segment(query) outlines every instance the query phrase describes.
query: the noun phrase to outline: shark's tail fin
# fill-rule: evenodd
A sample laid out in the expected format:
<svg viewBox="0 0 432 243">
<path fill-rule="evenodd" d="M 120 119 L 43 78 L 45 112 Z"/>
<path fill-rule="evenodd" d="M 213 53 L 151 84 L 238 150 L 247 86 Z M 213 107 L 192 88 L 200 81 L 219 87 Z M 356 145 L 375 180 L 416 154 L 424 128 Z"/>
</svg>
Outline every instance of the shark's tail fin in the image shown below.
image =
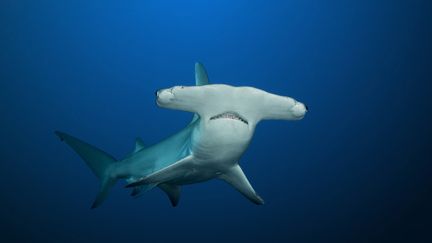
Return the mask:
<svg viewBox="0 0 432 243">
<path fill-rule="evenodd" d="M 117 179 L 110 176 L 110 169 L 112 164 L 116 162 L 115 158 L 101 150 L 87 143 L 67 134 L 62 132 L 56 131 L 55 133 L 61 140 L 66 142 L 86 163 L 97 177 L 98 177 L 101 183 L 99 192 L 91 208 L 95 208 L 101 205 L 108 195 L 109 191 L 116 183 Z"/>
</svg>

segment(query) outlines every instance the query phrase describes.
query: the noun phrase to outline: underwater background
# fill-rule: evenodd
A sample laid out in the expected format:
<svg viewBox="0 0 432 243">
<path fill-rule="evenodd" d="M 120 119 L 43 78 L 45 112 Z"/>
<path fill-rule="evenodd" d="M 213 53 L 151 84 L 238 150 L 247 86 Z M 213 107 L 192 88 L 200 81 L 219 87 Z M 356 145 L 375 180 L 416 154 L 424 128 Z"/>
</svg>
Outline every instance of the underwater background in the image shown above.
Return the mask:
<svg viewBox="0 0 432 243">
<path fill-rule="evenodd" d="M 0 225 L 2 242 L 307 242 L 431 242 L 432 191 L 431 164 L 431 39 L 430 1 L 365 0 L 359 1 L 330 0 L 276 1 L 53 1 L 1 0 L 0 5 L 0 112 Z M 267 203 L 262 206 L 254 205 L 225 183 L 217 180 L 183 187 L 179 207 L 172 208 L 166 196 L 157 188 L 136 199 L 131 198 L 122 181 L 112 190 L 108 199 L 99 209 L 89 209 L 100 186 L 96 178 L 78 156 L 54 135 L 54 130 L 61 130 L 83 139 L 120 159 L 133 150 L 135 137 L 139 136 L 148 144 L 153 144 L 181 129 L 190 121 L 193 114 L 158 108 L 155 103 L 155 90 L 173 85 L 194 85 L 194 64 L 198 60 L 205 65 L 211 83 L 224 83 L 237 86 L 253 86 L 274 93 L 292 97 L 308 105 L 310 111 L 302 121 L 264 121 L 258 125 L 253 141 L 241 160 L 242 167 L 255 189 Z"/>
</svg>

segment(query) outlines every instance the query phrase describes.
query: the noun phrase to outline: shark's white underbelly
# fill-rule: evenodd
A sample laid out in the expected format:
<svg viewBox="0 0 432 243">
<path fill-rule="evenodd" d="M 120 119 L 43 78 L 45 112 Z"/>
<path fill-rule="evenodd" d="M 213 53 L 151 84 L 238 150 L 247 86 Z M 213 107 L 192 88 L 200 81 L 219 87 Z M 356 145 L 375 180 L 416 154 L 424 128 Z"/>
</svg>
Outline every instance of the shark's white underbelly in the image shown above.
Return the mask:
<svg viewBox="0 0 432 243">
<path fill-rule="evenodd" d="M 192 133 L 190 150 L 194 159 L 189 163 L 193 163 L 192 169 L 180 178 L 177 178 L 170 183 L 180 184 L 188 184 L 200 182 L 217 177 L 225 171 L 237 164 L 240 158 L 246 149 L 252 137 L 253 131 L 245 124 L 236 120 L 226 119 L 201 121 L 200 123 Z"/>
</svg>

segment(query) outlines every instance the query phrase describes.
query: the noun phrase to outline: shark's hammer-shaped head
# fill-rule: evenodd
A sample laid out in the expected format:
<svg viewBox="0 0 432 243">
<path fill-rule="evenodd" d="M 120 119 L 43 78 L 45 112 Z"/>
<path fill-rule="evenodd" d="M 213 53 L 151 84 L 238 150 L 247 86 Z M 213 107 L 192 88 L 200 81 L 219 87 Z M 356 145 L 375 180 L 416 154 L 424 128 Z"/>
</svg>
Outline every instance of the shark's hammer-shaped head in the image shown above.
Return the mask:
<svg viewBox="0 0 432 243">
<path fill-rule="evenodd" d="M 292 98 L 273 94 L 267 92 L 253 87 L 236 87 L 220 84 L 212 84 L 214 85 L 192 86 L 175 86 L 171 88 L 160 90 L 156 92 L 157 99 L 156 102 L 161 107 L 198 113 L 201 118 L 212 120 L 222 118 L 231 119 L 235 119 L 246 124 L 253 125 L 257 124 L 260 120 L 265 119 L 298 120 L 303 118 L 307 111 L 307 107 L 302 103 L 297 101 Z"/>
</svg>

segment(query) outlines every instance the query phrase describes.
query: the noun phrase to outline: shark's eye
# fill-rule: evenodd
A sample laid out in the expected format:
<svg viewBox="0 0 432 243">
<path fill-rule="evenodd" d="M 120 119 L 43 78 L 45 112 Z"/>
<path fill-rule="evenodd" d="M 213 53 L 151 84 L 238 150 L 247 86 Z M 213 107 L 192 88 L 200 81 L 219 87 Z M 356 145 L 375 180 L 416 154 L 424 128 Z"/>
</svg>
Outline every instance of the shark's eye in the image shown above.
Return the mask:
<svg viewBox="0 0 432 243">
<path fill-rule="evenodd" d="M 180 86 L 181 89 L 184 89 L 184 86 Z"/>
</svg>

